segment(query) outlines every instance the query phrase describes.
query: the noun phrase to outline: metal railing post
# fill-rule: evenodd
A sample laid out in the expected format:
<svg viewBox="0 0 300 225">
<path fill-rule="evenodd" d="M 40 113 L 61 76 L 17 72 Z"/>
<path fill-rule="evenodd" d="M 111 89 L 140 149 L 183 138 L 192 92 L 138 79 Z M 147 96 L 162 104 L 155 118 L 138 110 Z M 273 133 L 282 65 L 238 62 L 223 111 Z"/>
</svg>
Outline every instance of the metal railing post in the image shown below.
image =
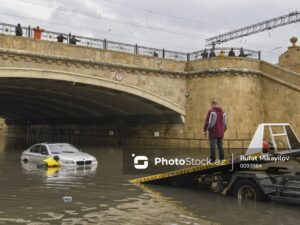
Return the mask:
<svg viewBox="0 0 300 225">
<path fill-rule="evenodd" d="M 28 29 L 28 33 L 27 34 L 28 38 L 31 38 L 31 28 L 29 24 Z"/>
<path fill-rule="evenodd" d="M 162 58 L 165 58 L 165 49 L 163 49 L 162 52 Z"/>
<path fill-rule="evenodd" d="M 134 51 L 135 54 L 138 54 L 138 46 L 139 45 L 135 44 Z"/>
<path fill-rule="evenodd" d="M 103 42 L 103 49 L 106 50 L 107 50 L 107 42 L 106 37 Z"/>
<path fill-rule="evenodd" d="M 71 34 L 71 33 L 68 34 L 67 43 L 70 44 Z"/>
</svg>

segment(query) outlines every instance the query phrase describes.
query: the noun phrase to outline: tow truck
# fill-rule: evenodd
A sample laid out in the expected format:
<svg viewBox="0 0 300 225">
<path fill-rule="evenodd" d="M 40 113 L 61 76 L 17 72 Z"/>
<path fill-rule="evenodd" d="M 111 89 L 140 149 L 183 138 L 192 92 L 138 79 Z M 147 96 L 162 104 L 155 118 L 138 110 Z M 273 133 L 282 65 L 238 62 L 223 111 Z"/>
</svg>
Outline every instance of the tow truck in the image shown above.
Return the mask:
<svg viewBox="0 0 300 225">
<path fill-rule="evenodd" d="M 216 192 L 237 197 L 240 202 L 245 199 L 250 200 L 260 201 L 269 199 L 275 201 L 300 205 L 300 171 L 290 166 L 285 165 L 291 160 L 299 162 L 300 150 L 300 141 L 291 125 L 287 123 L 260 123 L 257 128 L 245 154 L 236 158 L 232 157 L 223 161 L 222 163 L 211 163 L 204 165 L 189 167 L 153 175 L 130 180 L 134 184 L 145 184 L 149 183 L 156 184 L 189 185 L 195 185 L 212 189 Z M 279 163 L 284 165 L 274 165 L 263 168 L 267 165 Z"/>
</svg>

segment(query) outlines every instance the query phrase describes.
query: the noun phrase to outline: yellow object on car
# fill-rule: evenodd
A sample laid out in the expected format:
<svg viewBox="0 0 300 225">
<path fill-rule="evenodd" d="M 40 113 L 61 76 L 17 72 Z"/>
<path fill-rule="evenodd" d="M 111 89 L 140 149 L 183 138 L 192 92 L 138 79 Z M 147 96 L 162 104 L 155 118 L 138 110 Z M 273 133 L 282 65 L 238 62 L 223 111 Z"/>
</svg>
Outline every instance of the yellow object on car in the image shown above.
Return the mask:
<svg viewBox="0 0 300 225">
<path fill-rule="evenodd" d="M 57 160 L 51 157 L 48 158 L 42 161 L 45 163 L 47 167 L 60 167 L 60 162 Z"/>
</svg>

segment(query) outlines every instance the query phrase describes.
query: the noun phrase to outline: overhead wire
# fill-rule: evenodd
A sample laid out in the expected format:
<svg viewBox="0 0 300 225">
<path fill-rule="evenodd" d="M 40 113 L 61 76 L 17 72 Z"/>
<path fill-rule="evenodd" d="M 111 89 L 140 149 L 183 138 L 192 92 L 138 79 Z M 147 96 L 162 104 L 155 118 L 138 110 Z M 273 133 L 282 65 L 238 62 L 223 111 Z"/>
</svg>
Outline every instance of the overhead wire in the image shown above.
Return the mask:
<svg viewBox="0 0 300 225">
<path fill-rule="evenodd" d="M 40 0 L 32 1 L 34 0 L 16 0 L 23 2 L 35 5 L 42 6 L 49 8 L 57 9 L 63 11 L 82 15 L 96 18 L 113 22 L 118 23 L 139 27 L 144 29 L 148 29 L 158 31 L 180 35 L 182 35 L 191 38 L 203 39 L 203 38 L 191 36 L 180 32 L 172 31 L 157 27 L 149 26 L 148 22 L 147 25 L 125 21 L 121 21 L 101 16 L 102 15 L 88 13 L 73 9 L 61 6 L 58 2 L 54 1 Z M 144 8 L 134 6 L 124 3 L 122 3 L 110 0 L 100 0 L 106 2 L 107 2 L 125 7 L 127 7 L 142 11 L 149 13 L 150 12 L 154 14 L 160 15 L 187 21 L 189 22 L 206 24 L 211 26 L 220 27 L 224 28 L 224 26 L 208 23 L 199 20 L 195 20 L 179 16 L 178 16 Z M 128 37 L 125 35 L 119 35 L 111 33 L 110 34 L 112 35 Z M 266 51 L 264 52 L 268 52 L 272 54 L 278 54 L 271 51 Z M 59 25 L 74 27 L 76 26 L 73 26 L 64 24 Z M 89 29 L 77 26 L 75 27 L 77 28 L 81 28 L 87 30 Z M 96 31 L 98 34 L 98 32 L 103 33 L 108 33 L 106 32 L 100 31 Z M 286 42 L 286 41 L 281 39 L 277 39 L 278 40 Z M 269 38 L 271 38 L 276 39 L 276 38 L 269 36 Z M 45 22 L 50 23 L 52 22 L 47 21 L 43 21 Z M 95 32 L 94 29 L 93 32 Z"/>
<path fill-rule="evenodd" d="M 79 15 L 83 15 L 85 16 L 108 21 L 115 23 L 137 27 L 144 29 L 146 29 L 168 33 L 179 35 L 194 39 L 203 39 L 207 36 L 202 35 L 200 36 L 196 36 L 189 34 L 175 31 L 169 30 L 159 27 L 149 26 L 139 23 L 118 20 L 110 18 L 104 17 L 98 14 L 93 14 L 73 9 L 65 7 L 59 5 L 55 5 L 50 2 L 46 1 L 42 1 L 22 0 L 15 0 L 31 4 L 45 7 L 59 10 Z"/>
<path fill-rule="evenodd" d="M 101 31 L 93 29 L 90 29 L 84 26 L 77 26 L 68 24 L 60 23 L 62 22 L 51 21 L 40 19 L 35 18 L 31 17 L 18 15 L 11 13 L 4 12 L 0 11 L 0 14 L 6 15 L 6 16 L 22 18 L 27 20 L 34 21 L 42 22 L 43 23 L 57 25 L 69 28 L 72 28 L 79 29 L 95 33 L 95 34 L 99 34 L 110 35 L 115 36 L 128 38 L 128 36 L 124 35 L 125 34 L 115 33 L 108 30 L 102 31 Z M 144 41 L 147 41 L 153 43 L 161 44 L 162 42 L 163 41 L 157 42 L 151 39 L 147 39 L 143 38 Z M 182 47 L 181 45 L 177 45 L 179 48 L 179 46 Z M 105 36 L 104 36 L 103 39 L 107 37 Z M 163 43 L 167 43 L 168 42 L 164 42 L 164 40 Z"/>
</svg>

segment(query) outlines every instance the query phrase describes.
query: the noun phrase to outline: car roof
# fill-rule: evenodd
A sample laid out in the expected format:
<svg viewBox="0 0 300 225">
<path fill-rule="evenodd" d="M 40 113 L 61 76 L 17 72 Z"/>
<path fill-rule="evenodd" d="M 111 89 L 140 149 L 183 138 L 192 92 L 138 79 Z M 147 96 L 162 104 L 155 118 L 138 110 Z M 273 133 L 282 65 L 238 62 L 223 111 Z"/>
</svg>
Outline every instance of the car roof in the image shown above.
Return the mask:
<svg viewBox="0 0 300 225">
<path fill-rule="evenodd" d="M 52 143 L 42 142 L 44 143 L 40 143 L 34 144 L 37 145 L 72 145 L 68 143 Z M 33 146 L 34 146 L 34 145 L 33 145 Z"/>
</svg>

